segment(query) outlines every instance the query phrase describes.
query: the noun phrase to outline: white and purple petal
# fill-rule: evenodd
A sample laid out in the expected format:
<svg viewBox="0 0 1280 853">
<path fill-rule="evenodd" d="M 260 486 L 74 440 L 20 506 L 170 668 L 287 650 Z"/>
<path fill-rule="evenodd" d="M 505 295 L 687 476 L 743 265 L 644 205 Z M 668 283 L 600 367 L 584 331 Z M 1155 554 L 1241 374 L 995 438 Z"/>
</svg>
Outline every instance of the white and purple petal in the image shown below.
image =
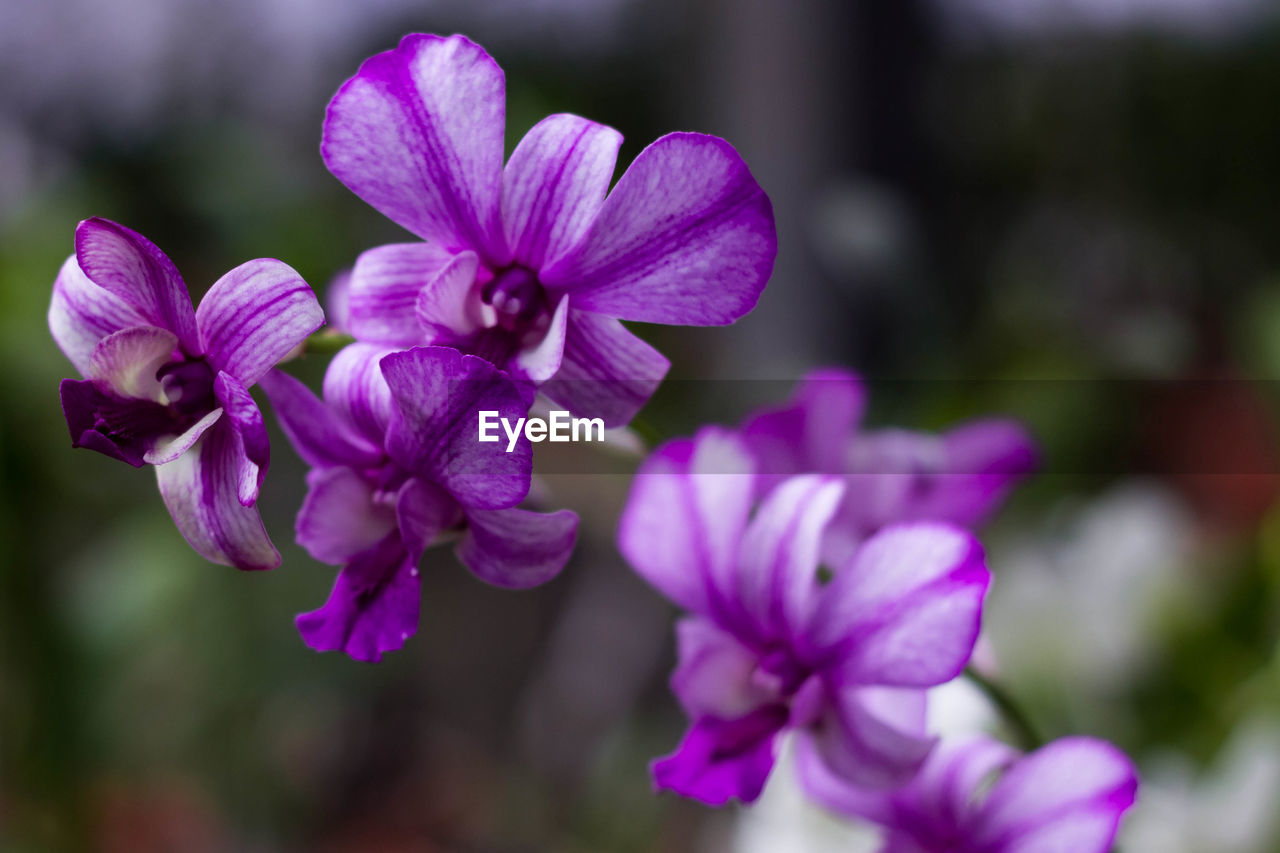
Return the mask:
<svg viewBox="0 0 1280 853">
<path fill-rule="evenodd" d="M 728 143 L 716 137 L 690 133 L 675 133 L 662 137 L 642 151 L 615 186 L 584 236 L 575 248 L 539 272 L 542 284 L 553 292 L 574 294 L 575 307 L 622 319 L 681 325 L 720 325 L 730 323 L 752 310 L 772 271 L 777 245 L 771 204 L 740 157 Z"/>
<path fill-rule="evenodd" d="M 163 366 L 173 360 L 179 345 L 178 337 L 166 329 L 143 325 L 120 330 L 105 337 L 96 346 L 89 363 L 87 376 L 103 391 L 125 399 L 147 400 L 163 404 L 167 402 L 157 374 Z"/>
<path fill-rule="evenodd" d="M 372 56 L 335 94 L 326 112 L 321 149 L 326 165 L 349 189 L 383 214 L 420 237 L 454 252 L 472 248 L 496 264 L 506 262 L 500 212 L 505 114 L 505 79 L 502 71 L 484 50 L 463 36 L 407 35 L 396 49 Z"/>
<path fill-rule="evenodd" d="M 1057 740 L 1016 762 L 992 787 L 973 828 L 974 846 L 1009 853 L 1105 853 L 1111 849 L 1122 814 L 1135 802 L 1138 780 L 1133 764 L 1120 750 L 1108 743 L 1084 736 Z"/>
<path fill-rule="evenodd" d="M 665 377 L 670 365 L 662 354 L 626 329 L 620 321 L 589 312 L 570 309 L 559 371 L 539 389 L 542 393 L 577 416 L 602 418 L 607 428 L 626 426 L 647 402 Z"/>
<path fill-rule="evenodd" d="M 762 411 L 751 418 L 742 427 L 743 434 L 760 464 L 762 475 L 770 479 L 762 483 L 762 491 L 769 491 L 783 478 L 802 473 L 844 473 L 847 454 L 866 406 L 866 391 L 859 376 L 840 368 L 827 368 L 811 372 L 802 379 L 791 400 L 782 407 Z"/>
<path fill-rule="evenodd" d="M 690 718 L 712 717 L 723 719 L 733 719 L 744 716 L 778 699 L 780 694 L 757 676 L 759 661 L 757 655 L 706 618 L 696 616 L 683 618 L 676 626 L 678 664 L 670 679 L 670 686 Z"/>
<path fill-rule="evenodd" d="M 345 347 L 334 356 L 326 370 L 323 382 L 323 397 L 349 429 L 368 443 L 382 447 L 395 405 L 380 366 L 382 358 L 395 350 L 391 347 L 357 341 Z"/>
<path fill-rule="evenodd" d="M 461 275 L 469 259 L 478 258 L 473 251 L 451 252 L 434 243 L 419 242 L 382 245 L 362 252 L 352 269 L 348 293 L 349 331 L 361 341 L 405 347 L 423 343 L 426 332 L 416 313 L 426 291 L 440 291 L 441 314 L 462 307 L 471 283 Z M 448 313 L 445 325 L 456 315 Z M 430 304 L 437 296 L 425 296 Z M 440 277 L 446 269 L 451 271 L 449 275 Z"/>
<path fill-rule="evenodd" d="M 845 684 L 928 687 L 950 680 L 960 672 L 970 656 L 980 625 L 982 601 L 990 578 L 981 547 L 970 533 L 949 525 L 923 522 L 891 526 L 872 537 L 860 548 L 851 563 L 838 569 L 817 603 L 803 642 L 830 676 Z"/>
<path fill-rule="evenodd" d="M 241 447 L 239 498 L 243 505 L 251 507 L 256 501 L 270 461 L 270 445 L 262 413 L 246 387 L 232 375 L 224 371 L 220 371 L 214 381 L 214 394 L 234 432 Z"/>
<path fill-rule="evenodd" d="M 267 536 L 257 509 L 241 505 L 239 494 L 243 452 L 231 425 L 221 419 L 206 430 L 198 442 L 174 461 L 156 466 L 157 480 L 161 494 L 179 530 L 193 548 L 208 560 L 247 570 L 270 569 L 279 565 L 281 558 Z"/>
<path fill-rule="evenodd" d="M 817 475 L 800 475 L 787 480 L 765 498 L 747 528 L 741 542 L 734 588 L 734 599 L 759 640 L 790 643 L 807 625 L 815 595 L 820 589 L 818 578 L 819 556 L 823 533 L 843 495 L 843 484 L 836 478 Z"/>
<path fill-rule="evenodd" d="M 622 137 L 616 130 L 574 115 L 556 114 L 543 119 L 528 132 L 516 147 L 503 172 L 502 212 L 506 242 L 515 261 L 535 271 L 562 256 L 582 239 L 603 204 L 614 169 Z"/>
<path fill-rule="evenodd" d="M 234 268 L 215 282 L 203 298 L 196 312 L 196 319 L 206 355 L 213 369 L 227 372 L 249 388 L 325 322 L 323 312 L 312 290 L 292 268 L 276 259 L 256 259 Z"/>
<path fill-rule="evenodd" d="M 829 771 L 846 784 L 864 788 L 891 790 L 908 782 L 922 766 L 937 742 L 937 738 L 925 732 L 925 691 L 877 687 L 857 687 L 839 689 L 828 688 L 825 706 L 818 719 L 806 726 L 799 738 L 802 751 L 812 749 Z"/>
<path fill-rule="evenodd" d="M 619 524 L 618 545 L 625 558 L 642 577 L 673 602 L 688 611 L 714 617 L 725 600 L 736 568 L 739 544 L 751 510 L 754 466 L 748 451 L 734 434 L 715 428 L 705 428 L 693 439 L 678 439 L 660 446 L 648 457 L 637 472 Z"/>
<path fill-rule="evenodd" d="M 99 342 L 112 333 L 128 328 L 148 324 L 148 319 L 134 306 L 119 296 L 95 284 L 85 275 L 72 254 L 64 263 L 55 280 L 48 315 L 49 328 L 56 343 L 82 376 L 88 376 L 90 360 Z"/>
<path fill-rule="evenodd" d="M 167 329 L 177 336 L 184 352 L 193 356 L 202 354 L 189 292 L 182 278 L 169 258 L 147 238 L 115 222 L 96 217 L 79 222 L 75 236 L 76 258 L 80 268 L 88 279 L 127 303 L 141 315 L 147 324 Z"/>
</svg>

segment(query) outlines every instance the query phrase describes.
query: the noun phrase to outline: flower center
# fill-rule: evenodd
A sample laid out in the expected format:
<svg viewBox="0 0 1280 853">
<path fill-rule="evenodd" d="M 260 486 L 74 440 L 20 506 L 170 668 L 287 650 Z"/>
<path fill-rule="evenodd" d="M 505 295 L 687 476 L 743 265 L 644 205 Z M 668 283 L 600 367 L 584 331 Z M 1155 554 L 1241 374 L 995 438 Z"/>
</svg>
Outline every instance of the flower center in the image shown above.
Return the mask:
<svg viewBox="0 0 1280 853">
<path fill-rule="evenodd" d="M 212 410 L 216 405 L 213 387 L 214 381 L 213 371 L 203 358 L 170 362 L 158 370 L 156 376 L 159 381 L 170 411 L 179 419 L 198 418 Z"/>
<path fill-rule="evenodd" d="M 480 295 L 483 303 L 492 307 L 496 315 L 494 325 L 524 337 L 544 332 L 550 322 L 550 308 L 546 294 L 535 273 L 525 267 L 513 266 L 500 271 L 482 287 Z"/>
</svg>

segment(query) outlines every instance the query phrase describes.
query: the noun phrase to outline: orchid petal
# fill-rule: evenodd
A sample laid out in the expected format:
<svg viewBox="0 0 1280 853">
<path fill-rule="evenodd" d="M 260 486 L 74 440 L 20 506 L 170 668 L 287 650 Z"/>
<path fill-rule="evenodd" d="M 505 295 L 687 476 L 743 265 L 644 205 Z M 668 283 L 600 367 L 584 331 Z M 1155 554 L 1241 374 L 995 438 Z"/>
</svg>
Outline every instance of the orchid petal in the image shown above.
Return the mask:
<svg viewBox="0 0 1280 853">
<path fill-rule="evenodd" d="M 197 421 L 180 434 L 162 437 L 154 442 L 151 448 L 144 453 L 143 459 L 146 463 L 158 466 L 165 465 L 172 462 L 188 452 L 210 427 L 220 420 L 225 410 L 217 407 Z M 242 455 L 237 453 L 237 459 Z"/>
<path fill-rule="evenodd" d="M 762 489 L 767 492 L 783 478 L 802 473 L 844 473 L 847 452 L 865 408 L 866 392 L 861 380 L 852 373 L 836 367 L 813 371 L 804 378 L 788 403 L 781 407 L 760 412 L 743 425 L 742 432 L 757 458 L 763 475 L 772 479 Z"/>
<path fill-rule="evenodd" d="M 556 374 L 539 390 L 578 417 L 601 417 L 608 428 L 623 426 L 629 423 L 654 393 L 669 369 L 669 362 L 662 354 L 626 329 L 620 321 L 589 312 L 570 310 L 562 360 Z"/>
<path fill-rule="evenodd" d="M 1112 745 L 1092 738 L 1074 737 L 1056 741 L 1019 760 L 996 782 L 984 804 L 974 835 L 978 846 L 1016 853 L 1105 853 L 1110 850 L 1122 814 L 1134 803 L 1139 779 L 1130 759 Z"/>
<path fill-rule="evenodd" d="M 367 550 L 397 529 L 395 509 L 387 503 L 376 501 L 373 487 L 352 469 L 343 467 L 313 469 L 307 476 L 308 491 L 295 522 L 296 541 L 316 560 L 333 565 L 340 565 L 354 559 L 357 554 Z"/>
<path fill-rule="evenodd" d="M 814 475 L 802 475 L 787 480 L 764 500 L 748 527 L 741 542 L 736 600 L 764 639 L 789 639 L 804 627 L 815 595 L 820 589 L 818 582 L 819 549 L 823 533 L 843 495 L 843 485 L 838 479 Z"/>
<path fill-rule="evenodd" d="M 422 342 L 424 331 L 414 312 L 423 291 L 447 268 L 475 256 L 474 252 L 452 253 L 433 243 L 416 242 L 383 245 L 362 252 L 352 269 L 348 294 L 349 324 L 351 333 L 362 341 L 398 346 L 411 346 Z M 447 281 L 452 282 L 458 277 L 452 276 Z"/>
<path fill-rule="evenodd" d="M 479 262 L 477 254 L 467 251 L 455 256 L 420 287 L 414 306 L 414 315 L 418 325 L 416 342 L 435 339 L 448 340 L 469 334 L 479 329 L 478 314 L 481 310 L 478 291 L 474 286 Z"/>
<path fill-rule="evenodd" d="M 506 509 L 497 511 L 471 510 L 467 512 L 467 531 L 456 550 L 459 560 L 480 579 L 496 586 L 512 589 L 530 588 L 551 580 L 564 568 L 574 548 L 578 523 L 578 515 L 566 509 L 546 514 L 519 509 Z"/>
<path fill-rule="evenodd" d="M 165 329 L 144 325 L 121 330 L 104 337 L 96 347 L 90 361 L 87 377 L 95 382 L 101 389 L 126 399 L 148 400 L 162 404 L 166 402 L 157 374 L 161 367 L 172 360 L 179 345 L 177 336 Z"/>
<path fill-rule="evenodd" d="M 669 790 L 712 806 L 721 806 L 733 799 L 749 804 L 758 798 L 775 763 L 777 735 L 786 723 L 786 708 L 771 704 L 739 719 L 726 721 L 710 717 L 699 719 L 689 729 L 675 753 L 651 763 L 651 772 L 655 788 Z"/>
<path fill-rule="evenodd" d="M 128 328 L 147 324 L 147 320 L 138 309 L 117 295 L 93 283 L 83 272 L 72 255 L 64 263 L 55 280 L 48 315 L 49 328 L 56 343 L 82 376 L 88 376 L 92 355 L 99 342 L 112 333 Z"/>
<path fill-rule="evenodd" d="M 383 454 L 379 447 L 365 440 L 331 407 L 325 404 L 299 380 L 279 370 L 272 370 L 260 379 L 258 385 L 268 396 L 282 429 L 299 456 L 311 466 L 374 466 L 382 460 Z"/>
<path fill-rule="evenodd" d="M 354 557 L 339 573 L 325 605 L 318 610 L 298 615 L 294 621 L 307 646 L 318 651 L 341 650 L 355 660 L 377 662 L 383 653 L 399 649 L 417 630 L 420 605 L 420 581 L 414 566 L 417 560 L 408 555 L 397 533 L 391 533 Z"/>
<path fill-rule="evenodd" d="M 701 617 L 688 617 L 676 624 L 678 666 L 671 677 L 671 687 L 686 712 L 693 718 L 714 717 L 721 719 L 734 719 L 755 711 L 777 697 L 753 678 L 760 664 L 757 656 L 709 620 Z"/>
<path fill-rule="evenodd" d="M 719 596 L 714 590 L 729 590 L 731 572 L 735 570 L 739 544 L 751 507 L 753 463 L 746 448 L 732 433 L 714 428 L 702 429 L 696 438 L 671 441 L 657 448 L 638 470 L 619 524 L 618 542 L 620 550 L 634 569 L 663 595 L 686 610 L 710 616 Z"/>
<path fill-rule="evenodd" d="M 231 374 L 248 388 L 324 323 L 324 314 L 312 290 L 292 268 L 276 259 L 257 259 L 238 266 L 221 277 L 206 293 L 195 314 L 210 365 Z"/>
<path fill-rule="evenodd" d="M 569 312 L 569 300 L 566 296 L 560 300 L 552 316 L 548 327 L 542 339 L 536 345 L 518 350 L 514 355 L 508 367 L 512 375 L 536 383 L 542 383 L 554 376 L 561 367 L 565 347 Z"/>
<path fill-rule="evenodd" d="M 193 548 L 207 559 L 246 570 L 269 569 L 279 565 L 281 558 L 267 536 L 257 509 L 241 505 L 238 497 L 242 454 L 230 423 L 213 423 L 193 447 L 173 461 L 156 466 L 157 480 L 161 494 L 179 530 Z"/>
<path fill-rule="evenodd" d="M 77 263 L 88 279 L 132 306 L 148 324 L 169 330 L 177 336 L 187 355 L 201 355 L 195 317 L 186 285 L 169 258 L 147 238 L 117 223 L 97 217 L 81 221 L 77 228 L 75 239 Z"/>
<path fill-rule="evenodd" d="M 924 691 L 878 688 L 845 688 L 831 696 L 825 712 L 816 725 L 810 726 L 802 737 L 812 738 L 812 746 L 830 771 L 850 785 L 890 790 L 907 783 L 923 765 L 938 739 L 925 733 L 925 696 Z"/>
<path fill-rule="evenodd" d="M 395 349 L 386 346 L 357 342 L 345 347 L 336 354 L 327 368 L 323 382 L 323 397 L 352 432 L 360 436 L 367 442 L 381 447 L 391 420 L 394 404 L 380 367 L 381 359 Z"/>
<path fill-rule="evenodd" d="M 326 165 L 346 186 L 376 209 L 420 237 L 454 251 L 473 248 L 494 262 L 505 262 L 500 212 L 505 113 L 505 81 L 501 68 L 479 47 L 463 36 L 407 35 L 396 49 L 372 56 L 338 91 L 328 105 L 321 148 Z"/>
<path fill-rule="evenodd" d="M 613 189 L 584 237 L 575 248 L 540 272 L 540 280 L 551 291 L 573 293 L 576 307 L 627 320 L 686 325 L 723 325 L 744 315 L 753 308 L 772 271 L 777 245 L 771 204 L 731 145 L 716 137 L 677 132 L 660 138 L 641 152 Z"/>
<path fill-rule="evenodd" d="M 982 602 L 989 580 L 981 546 L 969 533 L 945 524 L 922 523 L 895 525 L 873 536 L 860 549 L 852 562 L 839 570 L 824 591 L 810 621 L 807 641 L 822 654 L 832 675 L 845 683 L 921 687 L 937 685 L 957 676 L 969 658 L 979 630 Z"/>
<path fill-rule="evenodd" d="M 242 448 L 239 496 L 241 503 L 246 506 L 252 506 L 256 501 L 269 464 L 270 454 L 269 439 L 262 414 L 246 387 L 230 374 L 220 371 L 215 379 L 214 386 L 215 397 L 223 408 Z"/>
<path fill-rule="evenodd" d="M 622 137 L 616 130 L 574 115 L 558 114 L 543 119 L 529 131 L 515 148 L 503 172 L 502 211 L 506 241 L 515 261 L 535 270 L 557 259 L 580 241 L 603 204 L 613 172 Z"/>
<path fill-rule="evenodd" d="M 513 423 L 526 416 L 534 394 L 482 359 L 445 347 L 418 347 L 384 356 L 379 364 L 396 405 L 386 437 L 387 452 L 406 470 L 439 483 L 466 507 L 478 509 L 506 509 L 522 501 L 529 490 L 532 449 L 527 439 L 521 439 L 510 454 L 502 442 L 484 443 L 477 441 L 480 411 L 492 411 Z"/>
</svg>

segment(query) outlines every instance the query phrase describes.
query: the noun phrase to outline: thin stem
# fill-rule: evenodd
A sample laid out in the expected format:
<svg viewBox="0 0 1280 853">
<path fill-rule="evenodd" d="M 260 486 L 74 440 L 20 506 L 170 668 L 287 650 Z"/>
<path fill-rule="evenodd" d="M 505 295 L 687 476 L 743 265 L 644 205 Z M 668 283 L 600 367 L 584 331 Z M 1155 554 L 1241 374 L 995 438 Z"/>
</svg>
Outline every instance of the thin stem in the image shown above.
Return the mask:
<svg viewBox="0 0 1280 853">
<path fill-rule="evenodd" d="M 1007 690 L 1002 686 L 981 673 L 972 666 L 967 666 L 964 671 L 964 675 L 979 688 L 998 710 L 1022 748 L 1026 751 L 1031 751 L 1043 745 L 1045 741 L 1025 713 Z"/>
<path fill-rule="evenodd" d="M 334 354 L 355 340 L 351 335 L 331 329 L 324 328 L 310 335 L 303 344 L 303 352 L 308 355 L 330 355 Z"/>
</svg>

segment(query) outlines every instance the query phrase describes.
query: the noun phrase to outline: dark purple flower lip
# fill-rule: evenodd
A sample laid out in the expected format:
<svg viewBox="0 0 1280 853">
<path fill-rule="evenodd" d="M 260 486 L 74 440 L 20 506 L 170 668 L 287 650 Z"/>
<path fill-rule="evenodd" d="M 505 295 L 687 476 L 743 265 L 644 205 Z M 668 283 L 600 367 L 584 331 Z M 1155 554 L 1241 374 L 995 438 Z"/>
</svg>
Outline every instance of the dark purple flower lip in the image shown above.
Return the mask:
<svg viewBox="0 0 1280 853">
<path fill-rule="evenodd" d="M 482 286 L 480 293 L 482 303 L 493 308 L 496 316 L 495 325 L 522 338 L 540 337 L 549 325 L 553 307 L 535 272 L 522 266 L 514 265 L 497 272 L 494 277 Z"/>
<path fill-rule="evenodd" d="M 167 402 L 122 397 L 89 381 L 66 380 L 62 393 L 63 406 L 74 447 L 92 449 L 137 467 L 143 464 L 143 457 L 160 438 L 183 433 L 216 407 L 212 370 L 203 358 L 175 360 L 163 366 L 156 374 Z"/>
</svg>

